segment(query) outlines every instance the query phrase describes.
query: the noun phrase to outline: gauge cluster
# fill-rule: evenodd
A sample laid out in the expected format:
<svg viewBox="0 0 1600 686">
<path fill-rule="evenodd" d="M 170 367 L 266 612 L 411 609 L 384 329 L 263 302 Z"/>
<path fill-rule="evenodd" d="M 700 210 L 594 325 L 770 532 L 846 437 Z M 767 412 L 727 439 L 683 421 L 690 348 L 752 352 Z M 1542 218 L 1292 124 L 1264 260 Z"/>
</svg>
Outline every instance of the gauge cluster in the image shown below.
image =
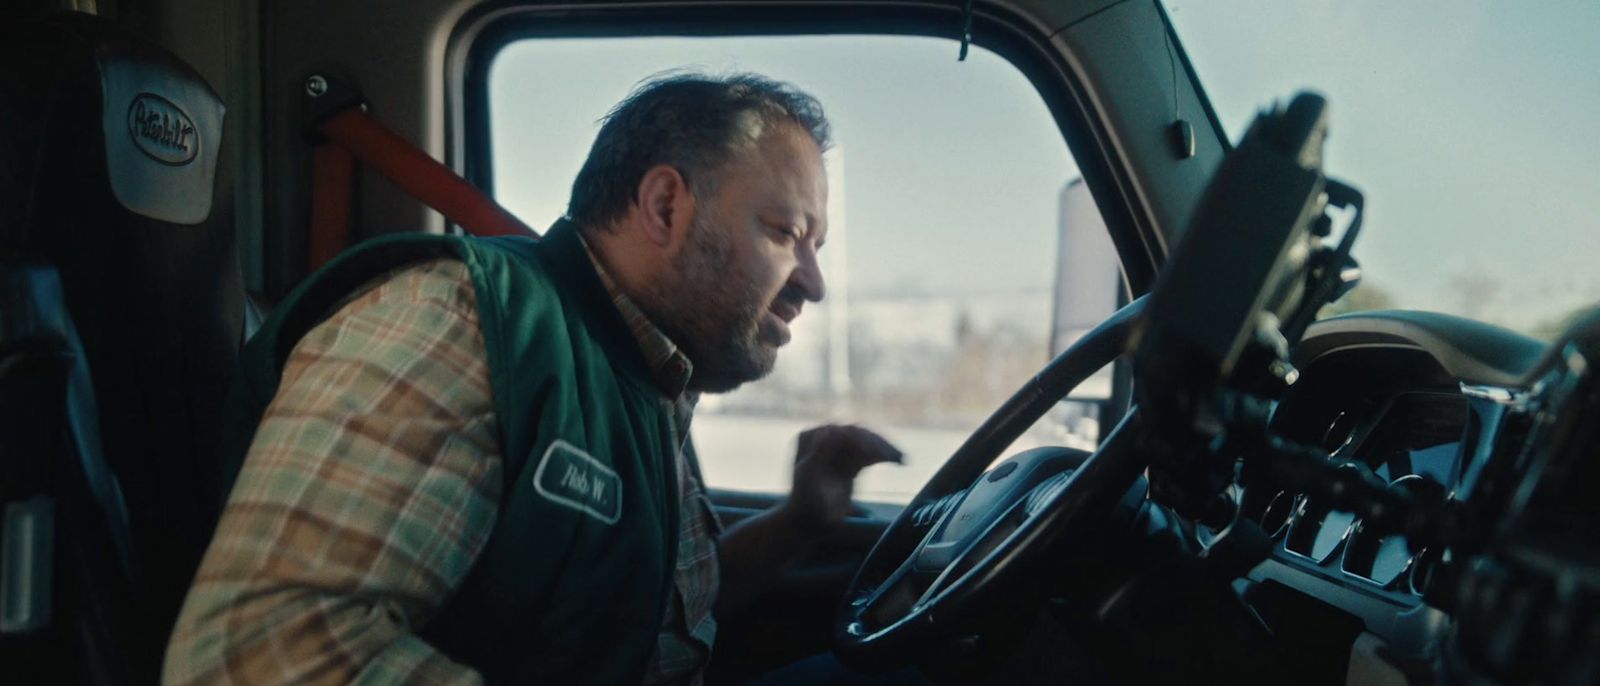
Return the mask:
<svg viewBox="0 0 1600 686">
<path fill-rule="evenodd" d="M 1525 429 L 1515 408 L 1528 391 L 1515 383 L 1542 346 L 1532 341 L 1483 338 L 1481 329 L 1448 322 L 1383 314 L 1312 326 L 1295 362 L 1302 375 L 1272 411 L 1271 431 L 1295 443 L 1320 449 L 1337 470 L 1359 472 L 1365 481 L 1382 483 L 1408 500 L 1438 502 L 1502 497 L 1504 479 L 1485 479 L 1484 474 L 1511 469 Z M 1229 492 L 1238 507 L 1238 518 L 1253 521 L 1270 539 L 1270 554 L 1236 583 L 1241 598 L 1270 624 L 1283 606 L 1319 606 L 1352 623 L 1355 631 L 1371 635 L 1398 656 L 1425 662 L 1437 655 L 1451 628 L 1451 611 L 1436 600 L 1439 577 L 1450 569 L 1453 551 L 1410 539 L 1392 526 L 1369 525 L 1360 516 L 1327 502 L 1328 494 L 1311 495 L 1264 480 L 1263 474 L 1242 470 Z M 1219 532 L 1195 526 L 1196 543 L 1205 548 Z M 1468 349 L 1462 341 L 1494 343 Z"/>
<path fill-rule="evenodd" d="M 1360 409 L 1338 410 L 1324 432 L 1322 444 L 1342 469 L 1368 472 L 1388 482 L 1389 488 L 1431 497 L 1448 496 L 1457 484 L 1464 463 L 1462 447 L 1469 416 L 1468 401 L 1462 394 L 1421 391 L 1364 399 Z M 1420 596 L 1427 568 L 1427 551 L 1412 545 L 1401 534 L 1368 527 L 1355 515 L 1314 497 L 1278 489 L 1265 499 L 1254 499 L 1260 506 L 1243 514 L 1257 522 L 1275 540 L 1274 558 L 1302 568 L 1315 569 L 1400 596 Z"/>
</svg>

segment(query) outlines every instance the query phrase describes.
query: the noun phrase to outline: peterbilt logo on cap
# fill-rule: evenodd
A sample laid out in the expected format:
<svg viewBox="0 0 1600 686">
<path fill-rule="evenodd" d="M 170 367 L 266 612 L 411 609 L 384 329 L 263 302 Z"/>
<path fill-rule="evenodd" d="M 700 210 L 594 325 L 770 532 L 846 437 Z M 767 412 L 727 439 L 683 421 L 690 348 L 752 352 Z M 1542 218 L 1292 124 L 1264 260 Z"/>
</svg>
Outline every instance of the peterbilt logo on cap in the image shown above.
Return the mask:
<svg viewBox="0 0 1600 686">
<path fill-rule="evenodd" d="M 128 112 L 128 121 L 130 136 L 137 147 L 145 154 L 161 163 L 174 166 L 186 165 L 195 159 L 199 151 L 200 143 L 198 132 L 191 118 L 178 106 L 165 98 L 149 93 L 140 93 L 133 99 Z"/>
</svg>

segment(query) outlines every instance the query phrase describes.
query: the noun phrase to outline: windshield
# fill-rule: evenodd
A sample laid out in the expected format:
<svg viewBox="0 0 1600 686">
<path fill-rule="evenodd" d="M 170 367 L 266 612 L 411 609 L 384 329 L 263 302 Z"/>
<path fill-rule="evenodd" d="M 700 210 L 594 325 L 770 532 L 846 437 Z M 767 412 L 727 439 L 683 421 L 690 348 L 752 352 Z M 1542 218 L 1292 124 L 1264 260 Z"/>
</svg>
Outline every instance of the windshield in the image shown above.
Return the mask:
<svg viewBox="0 0 1600 686">
<path fill-rule="evenodd" d="M 1343 311 L 1395 308 L 1441 311 L 1487 321 L 1544 338 L 1553 337 L 1575 315 L 1600 300 L 1600 224 L 1596 212 L 1600 180 L 1600 3 L 1579 1 L 1527 3 L 1463 0 L 1447 3 L 1364 1 L 1170 0 L 1166 9 L 1224 128 L 1236 141 L 1256 111 L 1301 89 L 1317 90 L 1329 98 L 1332 127 L 1326 160 L 1327 172 L 1364 190 L 1368 215 L 1355 253 L 1364 270 L 1363 286 L 1335 307 Z"/>
</svg>

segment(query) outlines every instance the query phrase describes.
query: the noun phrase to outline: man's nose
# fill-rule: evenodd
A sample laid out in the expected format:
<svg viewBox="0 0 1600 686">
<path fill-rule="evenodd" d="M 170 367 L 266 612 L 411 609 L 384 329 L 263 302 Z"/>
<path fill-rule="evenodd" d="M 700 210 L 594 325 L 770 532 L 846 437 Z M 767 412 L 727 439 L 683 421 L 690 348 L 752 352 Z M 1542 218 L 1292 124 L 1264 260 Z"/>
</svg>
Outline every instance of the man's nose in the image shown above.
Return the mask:
<svg viewBox="0 0 1600 686">
<path fill-rule="evenodd" d="M 799 263 L 790 278 L 790 287 L 798 291 L 804 299 L 813 302 L 820 302 L 825 296 L 826 290 L 825 281 L 814 249 L 802 249 L 799 253 Z"/>
</svg>

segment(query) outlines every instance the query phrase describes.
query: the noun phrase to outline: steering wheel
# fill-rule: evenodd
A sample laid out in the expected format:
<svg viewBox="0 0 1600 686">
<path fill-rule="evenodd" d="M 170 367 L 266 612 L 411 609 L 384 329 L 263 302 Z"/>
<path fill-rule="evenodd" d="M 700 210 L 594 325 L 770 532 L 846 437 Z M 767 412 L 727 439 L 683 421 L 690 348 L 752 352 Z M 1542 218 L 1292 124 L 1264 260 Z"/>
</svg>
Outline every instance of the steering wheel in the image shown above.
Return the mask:
<svg viewBox="0 0 1600 686">
<path fill-rule="evenodd" d="M 1286 355 L 1315 313 L 1341 285 L 1360 217 L 1360 194 L 1321 175 L 1321 152 L 1327 129 L 1326 102 L 1318 95 L 1301 93 L 1284 109 L 1262 113 L 1215 173 L 1152 294 L 1121 309 L 1058 356 L 982 424 L 902 511 L 869 553 L 846 592 L 835 633 L 835 652 L 846 662 L 865 668 L 908 663 L 954 634 L 981 610 L 992 609 L 1001 590 L 1020 586 L 1019 571 L 1058 540 L 1081 540 L 1123 499 L 1140 502 L 1146 493 L 1136 486 L 1155 453 L 1194 452 L 1187 465 L 1224 465 L 1199 459 L 1225 433 L 1229 415 L 1216 413 L 1209 403 L 1241 395 L 1270 396 L 1294 381 Z M 1077 385 L 1133 347 L 1135 329 L 1139 340 L 1133 362 L 1139 403 L 1088 456 L 1060 447 L 1025 451 L 985 471 L 1012 442 Z M 1355 207 L 1355 218 L 1335 249 L 1327 244 L 1324 209 L 1330 201 Z"/>
<path fill-rule="evenodd" d="M 988 469 L 998 455 L 1069 392 L 1124 353 L 1146 299 L 1140 298 L 1125 306 L 1061 353 L 990 416 L 936 473 L 893 522 L 867 556 L 846 593 L 835 636 L 835 652 L 846 662 L 865 669 L 907 663 L 938 638 L 944 637 L 994 597 L 1033 554 L 1066 537 L 1073 537 L 1126 496 L 1146 467 L 1135 447 L 1139 433 L 1137 409 L 1124 418 L 1092 455 L 1060 447 L 1028 450 Z M 1132 495 L 1143 499 L 1143 489 Z"/>
</svg>

